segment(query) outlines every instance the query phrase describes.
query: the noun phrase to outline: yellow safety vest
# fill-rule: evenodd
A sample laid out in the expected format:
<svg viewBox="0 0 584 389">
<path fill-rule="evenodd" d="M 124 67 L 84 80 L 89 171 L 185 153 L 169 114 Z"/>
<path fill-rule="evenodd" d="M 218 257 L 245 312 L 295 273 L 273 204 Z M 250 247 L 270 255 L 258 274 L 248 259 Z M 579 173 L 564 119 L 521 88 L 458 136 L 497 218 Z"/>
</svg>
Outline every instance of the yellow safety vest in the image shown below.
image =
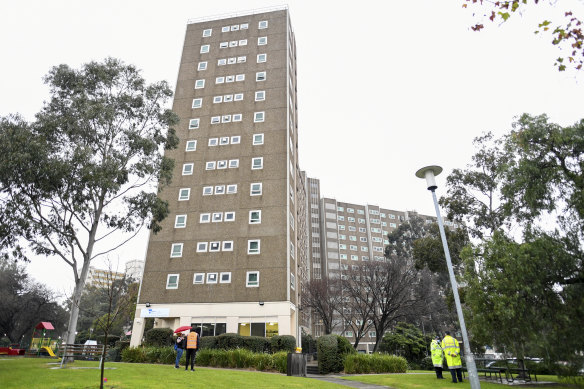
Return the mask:
<svg viewBox="0 0 584 389">
<path fill-rule="evenodd" d="M 195 332 L 190 332 L 187 337 L 187 344 L 186 348 L 189 349 L 198 349 L 198 334 Z"/>
<path fill-rule="evenodd" d="M 442 367 L 443 363 L 443 352 L 441 347 L 437 340 L 432 340 L 431 345 L 431 351 L 433 366 L 438 367 Z"/>
<path fill-rule="evenodd" d="M 458 341 L 454 338 L 448 335 L 446 335 L 441 344 L 442 348 L 444 352 L 449 369 L 454 369 L 461 368 L 462 366 L 460 354 L 460 349 Z"/>
</svg>

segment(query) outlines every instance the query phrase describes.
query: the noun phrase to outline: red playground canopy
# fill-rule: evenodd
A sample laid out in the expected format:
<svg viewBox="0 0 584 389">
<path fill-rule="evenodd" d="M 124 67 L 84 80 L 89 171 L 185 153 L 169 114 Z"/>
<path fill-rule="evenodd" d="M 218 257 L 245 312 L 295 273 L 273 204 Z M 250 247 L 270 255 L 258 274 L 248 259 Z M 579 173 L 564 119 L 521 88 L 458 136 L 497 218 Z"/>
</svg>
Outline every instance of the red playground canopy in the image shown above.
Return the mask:
<svg viewBox="0 0 584 389">
<path fill-rule="evenodd" d="M 39 329 L 54 330 L 54 328 L 50 322 L 40 322 L 35 328 L 35 329 Z"/>
</svg>

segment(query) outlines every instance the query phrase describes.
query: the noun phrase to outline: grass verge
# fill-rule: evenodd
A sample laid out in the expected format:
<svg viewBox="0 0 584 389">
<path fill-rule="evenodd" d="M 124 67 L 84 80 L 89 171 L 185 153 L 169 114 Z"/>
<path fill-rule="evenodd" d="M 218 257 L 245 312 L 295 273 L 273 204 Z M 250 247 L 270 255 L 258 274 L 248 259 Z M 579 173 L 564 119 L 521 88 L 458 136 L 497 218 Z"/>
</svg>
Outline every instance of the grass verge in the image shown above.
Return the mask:
<svg viewBox="0 0 584 389">
<path fill-rule="evenodd" d="M 470 383 L 466 379 L 462 384 L 458 383 L 456 384 L 451 382 L 449 371 L 444 372 L 445 380 L 437 380 L 434 372 L 426 372 L 418 374 L 412 374 L 408 371 L 409 374 L 396 374 L 374 375 L 367 376 L 363 375 L 347 377 L 342 377 L 347 380 L 356 381 L 372 384 L 388 386 L 397 389 L 427 389 L 470 388 Z M 487 382 L 481 380 L 481 389 L 508 389 L 510 385 L 504 385 L 495 383 Z M 558 382 L 557 376 L 538 376 L 538 381 Z M 559 383 L 556 385 L 545 386 L 545 388 L 567 388 Z M 521 385 L 522 388 L 529 387 L 529 385 Z M 536 385 L 534 385 L 530 387 L 536 387 Z"/>
<path fill-rule="evenodd" d="M 176 369 L 171 365 L 156 365 L 131 363 L 119 363 L 107 362 L 104 376 L 107 378 L 106 388 L 124 389 L 129 388 L 155 388 L 168 387 L 173 389 L 188 388 L 323 388 L 338 388 L 342 386 L 312 379 L 297 377 L 289 377 L 279 374 L 250 371 L 201 368 L 197 367 L 195 372 L 185 371 L 183 367 Z M 51 367 L 58 367 L 57 360 L 40 358 L 0 358 L 0 385 L 3 389 L 18 388 L 36 388 L 40 389 L 59 388 L 98 388 L 100 376 L 98 368 L 98 362 L 78 361 L 67 365 L 66 369 L 51 369 Z"/>
</svg>

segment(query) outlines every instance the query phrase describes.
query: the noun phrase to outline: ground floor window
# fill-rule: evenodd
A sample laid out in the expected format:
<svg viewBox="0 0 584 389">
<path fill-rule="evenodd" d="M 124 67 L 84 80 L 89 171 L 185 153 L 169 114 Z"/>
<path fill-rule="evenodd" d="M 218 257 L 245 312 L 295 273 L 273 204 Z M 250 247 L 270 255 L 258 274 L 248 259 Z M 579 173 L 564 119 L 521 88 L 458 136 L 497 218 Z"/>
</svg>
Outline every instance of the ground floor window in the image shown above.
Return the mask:
<svg viewBox="0 0 584 389">
<path fill-rule="evenodd" d="M 264 323 L 265 322 L 257 323 L 242 322 L 238 324 L 238 334 L 242 336 L 251 336 L 270 337 L 278 335 L 278 323 L 274 322 L 270 322 Z"/>
<path fill-rule="evenodd" d="M 201 329 L 201 334 L 203 337 L 208 336 L 217 336 L 226 333 L 226 323 L 191 323 L 191 326 L 197 328 Z"/>
</svg>

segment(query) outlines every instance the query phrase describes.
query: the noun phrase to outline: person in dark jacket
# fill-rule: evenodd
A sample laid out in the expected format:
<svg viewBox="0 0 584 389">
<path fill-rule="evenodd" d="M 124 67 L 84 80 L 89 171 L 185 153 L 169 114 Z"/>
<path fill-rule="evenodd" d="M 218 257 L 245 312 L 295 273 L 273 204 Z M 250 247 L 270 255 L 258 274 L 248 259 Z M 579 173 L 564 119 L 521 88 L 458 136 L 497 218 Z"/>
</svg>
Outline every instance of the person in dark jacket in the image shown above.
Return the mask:
<svg viewBox="0 0 584 389">
<path fill-rule="evenodd" d="M 176 359 L 175 362 L 175 368 L 178 369 L 179 367 L 179 363 L 184 351 L 186 344 L 186 338 L 182 336 L 184 335 L 180 332 L 177 334 L 177 338 L 175 344 L 175 349 L 177 353 Z"/>
<path fill-rule="evenodd" d="M 195 372 L 194 366 L 196 357 L 196 353 L 198 349 L 199 345 L 200 333 L 200 329 L 198 328 L 192 327 L 191 331 L 186 339 L 186 361 L 185 370 L 188 370 L 189 362 L 191 366 L 191 371 Z"/>
</svg>

